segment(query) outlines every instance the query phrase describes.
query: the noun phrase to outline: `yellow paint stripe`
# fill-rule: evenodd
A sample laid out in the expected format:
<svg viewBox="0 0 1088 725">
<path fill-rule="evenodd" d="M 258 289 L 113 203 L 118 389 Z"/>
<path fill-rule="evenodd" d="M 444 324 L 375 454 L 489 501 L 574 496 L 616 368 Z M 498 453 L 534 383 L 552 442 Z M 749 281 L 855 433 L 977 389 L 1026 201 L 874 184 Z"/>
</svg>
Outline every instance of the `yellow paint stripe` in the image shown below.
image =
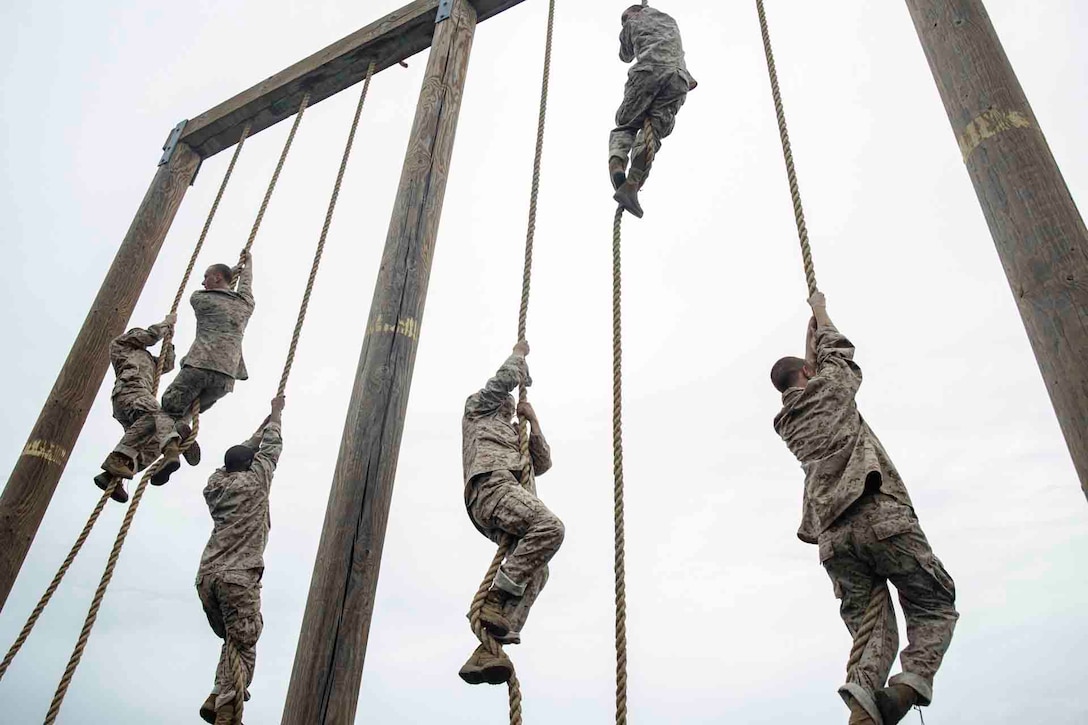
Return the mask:
<svg viewBox="0 0 1088 725">
<path fill-rule="evenodd" d="M 1006 131 L 1018 128 L 1029 128 L 1033 126 L 1028 116 L 1017 111 L 1004 111 L 996 109 L 990 109 L 977 117 L 965 127 L 964 132 L 959 136 L 958 140 L 964 162 L 966 162 L 977 147 L 984 141 Z"/>
<path fill-rule="evenodd" d="M 413 318 L 406 318 L 397 321 L 396 325 L 384 322 L 380 316 L 367 330 L 368 334 L 398 334 L 414 341 L 418 340 L 419 332 L 419 322 Z"/>
<path fill-rule="evenodd" d="M 67 459 L 69 452 L 60 445 L 40 440 L 32 440 L 25 445 L 22 455 L 40 458 L 45 460 L 55 465 L 63 466 Z"/>
</svg>

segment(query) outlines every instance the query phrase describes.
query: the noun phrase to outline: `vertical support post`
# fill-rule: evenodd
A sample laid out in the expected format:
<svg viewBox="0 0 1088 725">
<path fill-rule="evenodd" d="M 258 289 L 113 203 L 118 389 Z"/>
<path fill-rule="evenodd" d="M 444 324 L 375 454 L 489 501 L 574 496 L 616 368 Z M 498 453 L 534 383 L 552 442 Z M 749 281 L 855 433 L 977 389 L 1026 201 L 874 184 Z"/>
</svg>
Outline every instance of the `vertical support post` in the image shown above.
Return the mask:
<svg viewBox="0 0 1088 725">
<path fill-rule="evenodd" d="M 6 600 L 46 511 L 108 367 L 108 347 L 111 340 L 123 332 L 178 209 L 199 165 L 200 158 L 187 144 L 178 143 L 167 163 L 160 165 L 110 268 L 0 498 L 0 609 Z"/>
<path fill-rule="evenodd" d="M 398 456 L 432 259 L 477 16 L 468 0 L 453 0 L 450 17 L 437 24 L 385 246 L 344 430 L 282 720 L 283 725 L 330 725 L 354 721 Z"/>
<path fill-rule="evenodd" d="M 981 0 L 907 0 L 907 4 L 987 221 L 1086 496 L 1088 492 L 1088 232 Z"/>
</svg>

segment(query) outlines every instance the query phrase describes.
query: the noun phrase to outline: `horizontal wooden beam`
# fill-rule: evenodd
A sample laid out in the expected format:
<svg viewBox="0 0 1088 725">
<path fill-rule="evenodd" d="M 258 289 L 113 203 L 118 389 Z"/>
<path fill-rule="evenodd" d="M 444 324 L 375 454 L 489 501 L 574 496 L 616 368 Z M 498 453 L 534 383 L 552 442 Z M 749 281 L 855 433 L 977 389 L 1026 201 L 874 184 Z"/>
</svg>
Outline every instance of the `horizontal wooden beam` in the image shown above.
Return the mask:
<svg viewBox="0 0 1088 725">
<path fill-rule="evenodd" d="M 251 136 L 295 114 L 306 90 L 311 94 L 311 106 L 362 81 L 372 60 L 376 65 L 376 72 L 389 68 L 429 47 L 433 39 L 439 0 L 417 0 L 357 31 L 189 121 L 181 140 L 205 159 L 237 143 L 247 122 L 252 123 Z M 470 0 L 481 22 L 518 4 L 525 0 Z"/>
</svg>

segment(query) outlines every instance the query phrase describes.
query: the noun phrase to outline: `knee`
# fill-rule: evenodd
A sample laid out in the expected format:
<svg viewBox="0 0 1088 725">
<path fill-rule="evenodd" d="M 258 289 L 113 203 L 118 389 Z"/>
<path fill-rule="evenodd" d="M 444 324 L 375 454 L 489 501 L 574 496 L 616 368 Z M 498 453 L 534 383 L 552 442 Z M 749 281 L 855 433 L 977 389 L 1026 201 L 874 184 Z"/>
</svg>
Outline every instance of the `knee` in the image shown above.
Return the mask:
<svg viewBox="0 0 1088 725">
<path fill-rule="evenodd" d="M 237 647 L 245 649 L 252 649 L 256 644 L 263 629 L 263 616 L 259 613 L 231 622 L 227 629 L 227 634 Z"/>
<path fill-rule="evenodd" d="M 547 514 L 540 519 L 536 527 L 543 537 L 549 541 L 553 550 L 558 550 L 565 538 L 565 526 L 561 520 L 551 512 L 547 512 Z"/>
</svg>

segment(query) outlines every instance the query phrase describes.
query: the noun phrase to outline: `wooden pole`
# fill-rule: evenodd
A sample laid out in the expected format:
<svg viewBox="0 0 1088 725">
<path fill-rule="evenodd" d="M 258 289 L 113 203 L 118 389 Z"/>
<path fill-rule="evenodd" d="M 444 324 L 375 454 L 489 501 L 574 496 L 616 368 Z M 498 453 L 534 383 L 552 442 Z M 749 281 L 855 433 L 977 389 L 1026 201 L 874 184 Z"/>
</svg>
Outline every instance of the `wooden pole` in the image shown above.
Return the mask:
<svg viewBox="0 0 1088 725">
<path fill-rule="evenodd" d="M 1011 287 L 1086 497 L 1088 493 L 1088 232 L 981 0 L 907 0 L 907 4 Z"/>
<path fill-rule="evenodd" d="M 5 603 L 63 472 L 71 450 L 77 440 L 109 364 L 108 347 L 111 340 L 123 332 L 178 209 L 198 167 L 199 158 L 188 145 L 178 143 L 168 163 L 159 167 L 110 268 L 0 498 L 0 610 Z M 93 490 L 88 480 L 87 491 Z"/>
<path fill-rule="evenodd" d="M 434 247 L 477 16 L 468 0 L 454 0 L 450 19 L 437 23 L 381 264 L 346 422 L 282 719 L 283 725 L 338 725 L 354 721 L 402 433 Z"/>
</svg>

